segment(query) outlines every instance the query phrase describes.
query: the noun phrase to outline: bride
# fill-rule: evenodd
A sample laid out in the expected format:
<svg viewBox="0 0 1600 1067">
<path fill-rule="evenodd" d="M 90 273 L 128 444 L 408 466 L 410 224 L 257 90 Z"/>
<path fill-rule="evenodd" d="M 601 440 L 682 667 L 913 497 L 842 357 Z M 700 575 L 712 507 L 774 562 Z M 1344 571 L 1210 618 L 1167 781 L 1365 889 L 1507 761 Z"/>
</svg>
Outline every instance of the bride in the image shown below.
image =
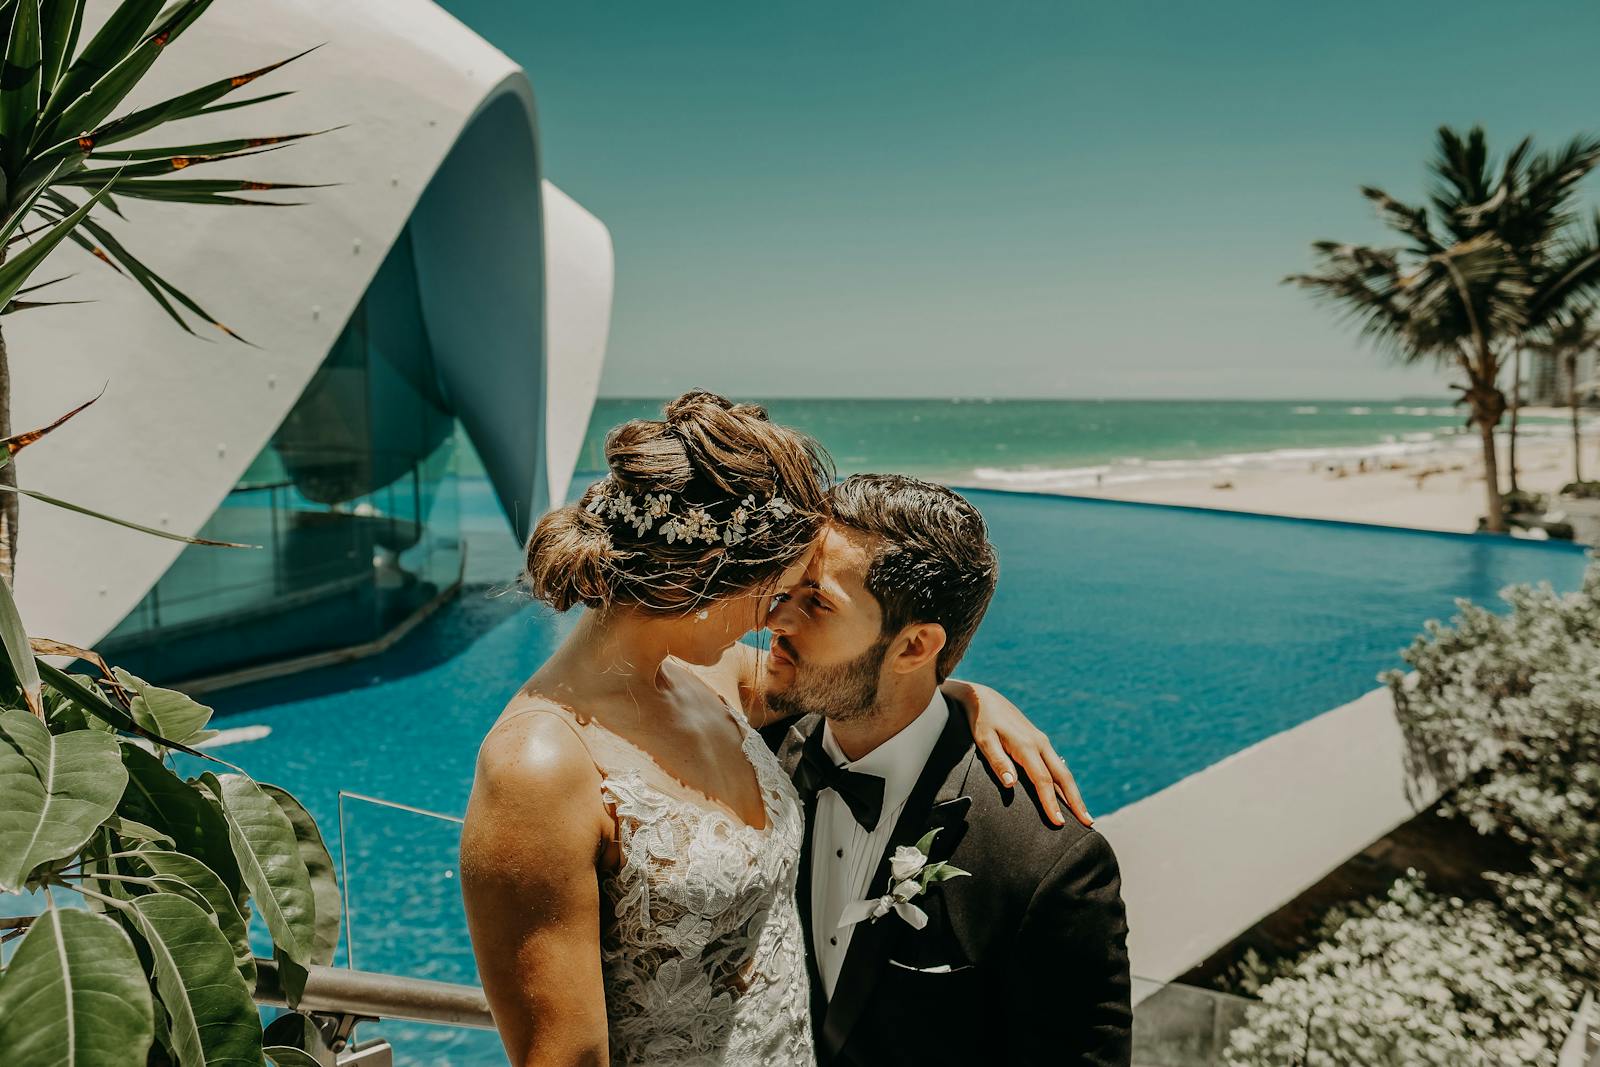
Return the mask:
<svg viewBox="0 0 1600 1067">
<path fill-rule="evenodd" d="M 605 441 L 609 475 L 590 486 L 579 502 L 546 514 L 528 542 L 525 579 L 535 597 L 560 610 L 588 607 L 571 634 L 510 701 L 483 742 L 461 842 L 462 890 L 482 982 L 511 1064 L 766 1064 L 783 1067 L 813 1064 L 808 975 L 794 889 L 804 827 L 796 792 L 757 731 L 769 718 L 757 690 L 757 654 L 739 639 L 763 626 L 771 597 L 797 583 L 826 520 L 831 464 L 814 440 L 768 420 L 763 409 L 694 391 L 669 404 L 661 421 L 635 420 L 614 429 Z M 1013 772 L 1001 744 L 1022 762 L 1057 822 L 1051 775 L 1076 799 L 1066 767 L 1020 713 L 987 689 L 978 715 L 976 689 L 952 682 L 998 775 Z"/>
</svg>

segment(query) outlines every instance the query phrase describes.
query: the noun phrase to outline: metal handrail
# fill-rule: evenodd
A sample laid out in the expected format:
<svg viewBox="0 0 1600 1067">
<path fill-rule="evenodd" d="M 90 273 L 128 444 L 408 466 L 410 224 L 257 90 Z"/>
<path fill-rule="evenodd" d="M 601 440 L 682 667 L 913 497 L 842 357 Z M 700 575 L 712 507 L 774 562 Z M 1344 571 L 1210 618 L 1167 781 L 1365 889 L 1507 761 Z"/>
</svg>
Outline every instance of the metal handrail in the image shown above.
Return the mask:
<svg viewBox="0 0 1600 1067">
<path fill-rule="evenodd" d="M 430 1023 L 491 1030 L 495 1028 L 485 995 L 480 987 L 315 965 L 308 967 L 304 991 L 294 1009 L 301 1012 Z M 257 957 L 256 1001 L 261 1006 L 290 1007 L 281 983 L 276 961 Z"/>
</svg>

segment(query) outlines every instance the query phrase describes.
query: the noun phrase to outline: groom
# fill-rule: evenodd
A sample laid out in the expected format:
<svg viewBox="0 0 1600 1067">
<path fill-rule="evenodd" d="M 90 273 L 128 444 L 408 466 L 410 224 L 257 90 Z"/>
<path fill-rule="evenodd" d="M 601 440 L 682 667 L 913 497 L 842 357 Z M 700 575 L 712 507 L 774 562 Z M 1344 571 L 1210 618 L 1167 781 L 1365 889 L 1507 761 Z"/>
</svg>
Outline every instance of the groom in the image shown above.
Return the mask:
<svg viewBox="0 0 1600 1067">
<path fill-rule="evenodd" d="M 969 502 L 946 488 L 899 475 L 856 475 L 834 488 L 832 522 L 802 584 L 778 599 L 767 621 L 773 637 L 764 680 L 771 709 L 799 717 L 778 750 L 805 803 L 807 829 L 799 873 L 799 908 L 808 941 L 814 1031 L 820 1065 L 1028 1063 L 1127 1067 L 1131 1057 L 1131 1008 L 1125 920 L 1117 862 L 1105 838 L 1071 820 L 1061 829 L 1046 823 L 1032 799 L 1002 788 L 976 753 L 965 715 L 938 692 L 969 644 L 993 593 L 998 567 L 982 517 Z"/>
</svg>

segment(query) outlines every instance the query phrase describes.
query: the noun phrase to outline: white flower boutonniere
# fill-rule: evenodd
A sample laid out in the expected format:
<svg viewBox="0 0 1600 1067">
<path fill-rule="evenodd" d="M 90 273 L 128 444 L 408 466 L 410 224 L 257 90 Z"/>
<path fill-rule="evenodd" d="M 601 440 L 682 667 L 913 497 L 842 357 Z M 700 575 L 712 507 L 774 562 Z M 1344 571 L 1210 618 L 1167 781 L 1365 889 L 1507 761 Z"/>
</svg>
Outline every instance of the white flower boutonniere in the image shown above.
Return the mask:
<svg viewBox="0 0 1600 1067">
<path fill-rule="evenodd" d="M 940 828 L 935 828 L 922 837 L 915 846 L 899 846 L 890 860 L 890 892 L 880 897 L 856 901 L 846 906 L 841 916 L 840 929 L 865 920 L 876 921 L 893 911 L 914 928 L 920 930 L 927 925 L 928 915 L 912 901 L 932 883 L 962 876 L 970 876 L 970 872 L 958 868 L 947 862 L 928 863 L 928 851 Z"/>
</svg>

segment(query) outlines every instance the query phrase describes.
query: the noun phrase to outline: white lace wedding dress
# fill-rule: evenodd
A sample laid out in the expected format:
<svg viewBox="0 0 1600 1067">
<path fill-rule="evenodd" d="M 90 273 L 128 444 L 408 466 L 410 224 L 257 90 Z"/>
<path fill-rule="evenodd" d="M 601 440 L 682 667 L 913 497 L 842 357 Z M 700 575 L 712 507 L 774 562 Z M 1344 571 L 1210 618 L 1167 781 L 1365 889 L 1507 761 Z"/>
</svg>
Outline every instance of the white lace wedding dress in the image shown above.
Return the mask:
<svg viewBox="0 0 1600 1067">
<path fill-rule="evenodd" d="M 760 737 L 738 713 L 731 713 L 743 734 L 743 748 L 761 787 L 766 826 L 757 830 L 668 775 L 642 750 L 593 722 L 577 727 L 602 776 L 604 797 L 618 819 L 621 865 L 603 880 L 602 961 L 610 1037 L 610 1062 L 616 1067 L 686 1067 L 705 1064 L 810 1067 L 815 1063 L 809 1017 L 809 982 L 795 892 L 804 816 L 794 787 Z"/>
</svg>

